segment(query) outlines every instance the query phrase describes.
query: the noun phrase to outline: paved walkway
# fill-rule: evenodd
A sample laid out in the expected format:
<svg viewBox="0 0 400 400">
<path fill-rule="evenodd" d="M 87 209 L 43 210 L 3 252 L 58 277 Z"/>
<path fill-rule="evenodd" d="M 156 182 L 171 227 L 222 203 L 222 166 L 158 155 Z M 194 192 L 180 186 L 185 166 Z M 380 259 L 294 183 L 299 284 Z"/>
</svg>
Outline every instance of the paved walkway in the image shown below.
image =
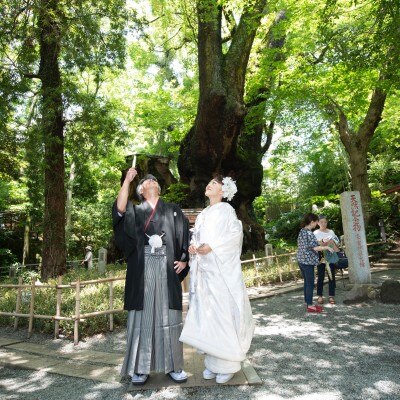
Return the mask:
<svg viewBox="0 0 400 400">
<path fill-rule="evenodd" d="M 258 322 L 248 360 L 230 385 L 216 386 L 214 381 L 205 381 L 200 377 L 203 366 L 202 356 L 189 347 L 185 348 L 185 368 L 190 375 L 187 384 L 178 386 L 162 375 L 152 376 L 148 384 L 139 392 L 129 384 L 119 381 L 118 372 L 122 360 L 125 343 L 125 330 L 91 337 L 74 347 L 69 341 L 55 340 L 35 334 L 29 341 L 21 330 L 16 333 L 4 328 L 0 329 L 0 399 L 134 399 L 142 398 L 199 399 L 231 398 L 279 400 L 296 399 L 400 399 L 400 305 L 387 305 L 374 301 L 347 306 L 340 303 L 349 283 L 345 281 L 345 288 L 339 277 L 337 284 L 337 306 L 326 305 L 324 314 L 318 315 L 306 314 L 302 304 L 302 283 L 271 287 L 253 288 L 250 292 L 254 316 Z M 387 278 L 400 279 L 400 269 L 383 269 L 373 271 L 373 282 L 381 282 Z"/>
</svg>

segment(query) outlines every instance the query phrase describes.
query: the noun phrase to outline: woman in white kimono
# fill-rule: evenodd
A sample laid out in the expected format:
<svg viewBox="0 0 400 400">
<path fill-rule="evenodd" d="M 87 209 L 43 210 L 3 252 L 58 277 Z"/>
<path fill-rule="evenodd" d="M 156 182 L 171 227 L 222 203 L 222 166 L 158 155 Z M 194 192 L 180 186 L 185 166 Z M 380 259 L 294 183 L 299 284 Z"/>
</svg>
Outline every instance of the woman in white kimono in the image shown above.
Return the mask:
<svg viewBox="0 0 400 400">
<path fill-rule="evenodd" d="M 190 305 L 180 340 L 192 346 L 201 352 L 205 353 L 205 369 L 202 376 L 206 379 L 216 379 L 216 383 L 224 383 L 230 380 L 241 367 L 241 362 L 246 358 L 246 354 L 250 346 L 254 330 L 254 323 L 250 304 L 243 280 L 240 259 L 243 235 L 241 222 L 237 218 L 235 211 L 228 203 L 222 201 L 223 196 L 230 201 L 238 190 L 232 178 L 224 178 L 217 176 L 207 185 L 205 195 L 210 199 L 210 205 L 200 213 L 196 220 L 192 241 L 188 251 L 191 255 L 190 286 Z"/>
</svg>

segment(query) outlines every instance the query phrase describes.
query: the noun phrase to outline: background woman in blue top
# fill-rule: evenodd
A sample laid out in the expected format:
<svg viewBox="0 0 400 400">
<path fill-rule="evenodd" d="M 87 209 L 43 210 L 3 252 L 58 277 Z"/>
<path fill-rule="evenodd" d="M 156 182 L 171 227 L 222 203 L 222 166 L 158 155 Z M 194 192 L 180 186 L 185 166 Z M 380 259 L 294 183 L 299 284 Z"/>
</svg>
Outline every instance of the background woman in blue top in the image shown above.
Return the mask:
<svg viewBox="0 0 400 400">
<path fill-rule="evenodd" d="M 316 228 L 319 219 L 317 215 L 312 213 L 310 213 L 305 215 L 301 224 L 301 229 L 298 236 L 298 245 L 297 258 L 300 269 L 304 279 L 304 297 L 307 307 L 307 312 L 322 312 L 322 306 L 317 306 L 312 304 L 313 298 L 314 281 L 315 277 L 314 272 L 314 268 L 319 262 L 318 251 L 333 251 L 333 249 L 328 246 L 320 246 L 312 230 Z"/>
</svg>

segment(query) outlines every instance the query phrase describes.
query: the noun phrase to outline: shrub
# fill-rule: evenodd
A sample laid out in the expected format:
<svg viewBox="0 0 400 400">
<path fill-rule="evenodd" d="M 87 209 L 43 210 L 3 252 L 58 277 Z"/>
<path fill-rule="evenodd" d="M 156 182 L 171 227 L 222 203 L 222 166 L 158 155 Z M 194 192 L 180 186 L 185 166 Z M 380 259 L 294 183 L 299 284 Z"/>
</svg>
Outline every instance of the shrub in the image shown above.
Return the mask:
<svg viewBox="0 0 400 400">
<path fill-rule="evenodd" d="M 179 182 L 177 183 L 171 184 L 167 189 L 166 193 L 162 196 L 163 198 L 166 202 L 175 203 L 179 205 L 181 207 L 186 207 L 188 206 L 187 201 L 189 194 L 189 186 L 185 184 Z"/>
<path fill-rule="evenodd" d="M 301 220 L 304 214 L 304 210 L 297 210 L 287 213 L 283 213 L 279 219 L 273 222 L 268 223 L 266 227 L 266 231 L 268 235 L 268 240 L 274 247 L 278 247 L 282 248 L 287 247 L 291 244 L 297 243 L 296 242 L 300 227 Z"/>
<path fill-rule="evenodd" d="M 0 248 L 0 269 L 6 268 L 13 264 L 17 261 L 17 257 L 12 253 L 10 249 L 2 248 Z"/>
</svg>

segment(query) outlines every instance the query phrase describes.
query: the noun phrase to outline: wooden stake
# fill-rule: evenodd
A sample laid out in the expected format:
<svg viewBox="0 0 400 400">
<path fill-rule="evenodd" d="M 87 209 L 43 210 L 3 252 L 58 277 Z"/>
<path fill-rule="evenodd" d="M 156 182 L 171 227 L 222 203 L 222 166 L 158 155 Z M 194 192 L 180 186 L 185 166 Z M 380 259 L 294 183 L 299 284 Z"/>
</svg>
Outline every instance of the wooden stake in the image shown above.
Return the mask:
<svg viewBox="0 0 400 400">
<path fill-rule="evenodd" d="M 35 280 L 36 279 L 32 278 L 31 289 L 31 295 L 30 308 L 29 319 L 28 334 L 28 338 L 30 338 L 32 333 L 33 323 L 34 313 L 34 309 L 35 289 Z"/>
<path fill-rule="evenodd" d="M 111 311 L 109 315 L 109 326 L 110 331 L 113 331 L 113 312 L 112 314 L 113 306 L 113 281 L 112 281 L 110 282 L 109 283 L 109 293 L 110 297 L 109 300 L 109 310 Z"/>
<path fill-rule="evenodd" d="M 255 254 L 253 254 L 253 261 L 255 273 L 255 278 L 257 286 L 258 287 L 260 287 L 260 281 L 258 272 L 258 268 L 257 266 Z"/>
<path fill-rule="evenodd" d="M 21 302 L 22 290 L 23 289 L 19 286 L 22 285 L 22 277 L 19 277 L 18 281 L 18 285 L 19 285 L 17 294 L 16 305 L 15 313 L 19 313 Z M 14 330 L 17 330 L 18 326 L 19 317 L 17 315 L 14 320 Z"/>
<path fill-rule="evenodd" d="M 79 342 L 79 330 L 80 310 L 80 279 L 78 276 L 78 279 L 76 283 L 76 292 L 75 299 L 76 303 L 75 312 L 74 333 L 74 345 L 77 345 Z"/>
<path fill-rule="evenodd" d="M 62 288 L 61 290 L 60 286 L 62 283 L 62 276 L 58 276 L 57 285 L 57 289 L 56 308 L 56 313 L 55 318 L 60 317 L 61 313 L 61 304 Z M 55 319 L 54 334 L 54 338 L 57 339 L 59 338 L 59 331 L 60 321 L 59 319 Z"/>
<path fill-rule="evenodd" d="M 279 275 L 280 283 L 283 283 L 282 274 L 282 272 L 280 266 L 278 257 L 276 257 L 276 261 L 278 273 Z"/>
<path fill-rule="evenodd" d="M 296 284 L 297 282 L 296 268 L 295 266 L 296 264 L 292 262 L 292 257 L 290 257 L 290 270 L 294 278 L 295 282 Z"/>
</svg>

